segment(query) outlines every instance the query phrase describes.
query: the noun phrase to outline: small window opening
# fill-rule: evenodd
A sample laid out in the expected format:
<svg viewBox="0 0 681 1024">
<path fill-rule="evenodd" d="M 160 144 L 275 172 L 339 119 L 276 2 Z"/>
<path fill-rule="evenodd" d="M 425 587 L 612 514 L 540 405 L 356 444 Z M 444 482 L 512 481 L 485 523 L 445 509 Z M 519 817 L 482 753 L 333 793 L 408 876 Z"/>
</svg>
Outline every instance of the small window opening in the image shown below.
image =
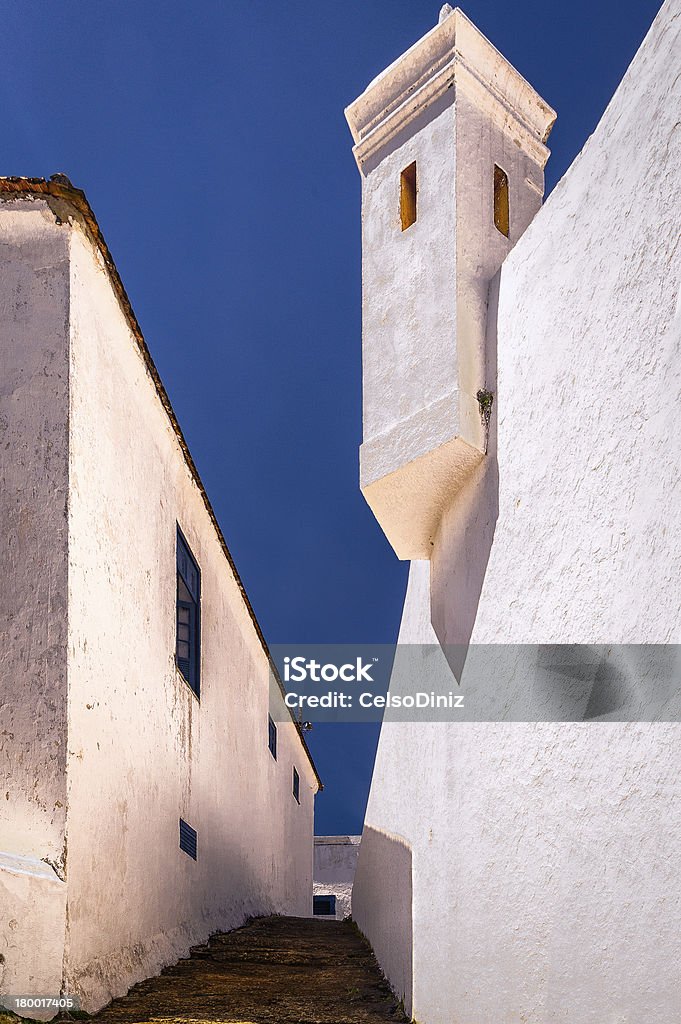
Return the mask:
<svg viewBox="0 0 681 1024">
<path fill-rule="evenodd" d="M 494 222 L 497 229 L 508 238 L 510 225 L 509 212 L 509 198 L 508 177 L 504 170 L 495 164 L 494 169 Z"/>
<path fill-rule="evenodd" d="M 335 916 L 336 912 L 336 895 L 315 895 L 313 898 L 313 914 L 317 916 Z"/>
<path fill-rule="evenodd" d="M 179 820 L 179 844 L 181 849 L 193 859 L 197 861 L 197 831 L 181 818 Z"/>
<path fill-rule="evenodd" d="M 400 202 L 401 226 L 403 231 L 412 225 L 417 220 L 417 193 L 416 162 L 413 162 L 401 172 L 400 181 Z"/>
<path fill-rule="evenodd" d="M 295 767 L 293 769 L 293 795 L 297 802 L 300 803 L 300 782 L 299 775 Z"/>
<path fill-rule="evenodd" d="M 178 526 L 177 533 L 177 572 L 176 609 L 176 663 L 179 670 L 198 698 L 200 693 L 200 571 Z"/>
<path fill-rule="evenodd" d="M 269 734 L 268 744 L 270 752 L 275 760 L 277 759 L 277 729 L 276 725 L 270 716 L 268 716 Z"/>
</svg>

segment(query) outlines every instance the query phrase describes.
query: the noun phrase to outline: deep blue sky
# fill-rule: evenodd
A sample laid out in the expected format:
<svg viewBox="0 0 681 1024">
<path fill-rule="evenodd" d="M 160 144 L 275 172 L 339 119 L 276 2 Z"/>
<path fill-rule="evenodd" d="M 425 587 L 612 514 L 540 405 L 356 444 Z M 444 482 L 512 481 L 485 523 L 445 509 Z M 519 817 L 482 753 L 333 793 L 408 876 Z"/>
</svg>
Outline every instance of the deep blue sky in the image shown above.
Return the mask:
<svg viewBox="0 0 681 1024">
<path fill-rule="evenodd" d="M 167 0 L 8 1 L 3 7 L 0 76 L 3 122 L 0 174 L 45 175 L 64 170 L 87 193 L 118 267 L 266 636 L 272 642 L 390 642 L 396 638 L 407 568 L 396 560 L 357 489 L 357 450 L 360 439 L 360 183 L 342 110 L 375 75 L 437 22 L 438 0 L 240 0 L 190 4 Z M 658 0 L 467 0 L 462 9 L 558 112 L 547 170 L 548 190 L 561 177 L 595 126 L 659 7 Z M 309 741 L 327 788 L 318 800 L 317 833 L 360 832 L 377 735 L 374 726 L 315 726 Z"/>
</svg>

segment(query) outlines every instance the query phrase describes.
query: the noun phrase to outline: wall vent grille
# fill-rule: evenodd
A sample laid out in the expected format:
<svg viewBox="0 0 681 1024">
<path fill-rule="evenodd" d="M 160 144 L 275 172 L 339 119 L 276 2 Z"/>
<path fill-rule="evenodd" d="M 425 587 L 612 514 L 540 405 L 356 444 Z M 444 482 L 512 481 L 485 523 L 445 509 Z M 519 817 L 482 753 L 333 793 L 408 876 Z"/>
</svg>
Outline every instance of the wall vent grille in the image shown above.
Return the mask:
<svg viewBox="0 0 681 1024">
<path fill-rule="evenodd" d="M 195 860 L 197 860 L 197 832 L 187 822 L 180 818 L 179 821 L 179 845 L 182 850 Z"/>
</svg>

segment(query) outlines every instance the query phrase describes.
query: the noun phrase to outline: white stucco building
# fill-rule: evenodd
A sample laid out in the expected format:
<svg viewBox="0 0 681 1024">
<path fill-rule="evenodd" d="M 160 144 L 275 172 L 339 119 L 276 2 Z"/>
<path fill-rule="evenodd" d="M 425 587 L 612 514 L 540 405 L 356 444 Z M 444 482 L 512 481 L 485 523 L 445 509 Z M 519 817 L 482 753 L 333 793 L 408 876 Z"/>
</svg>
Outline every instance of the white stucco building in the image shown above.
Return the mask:
<svg viewBox="0 0 681 1024">
<path fill-rule="evenodd" d="M 360 836 L 346 836 L 314 836 L 313 896 L 313 910 L 314 916 L 326 919 L 341 920 L 351 916 L 352 889 L 359 850 Z"/>
<path fill-rule="evenodd" d="M 269 652 L 99 229 L 84 195 L 57 175 L 56 180 L 1 179 L 0 187 L 0 518 L 2 522 L 0 624 L 0 992 L 13 994 L 76 995 L 90 1012 L 180 957 L 215 931 L 240 925 L 249 914 L 311 914 L 314 798 L 319 782 L 299 728 L 283 709 L 271 708 Z"/>
<path fill-rule="evenodd" d="M 681 3 L 667 0 L 593 135 L 542 208 L 543 172 L 553 111 L 459 11 L 444 10 L 437 26 L 373 82 L 347 111 L 362 179 L 364 430 L 361 459 L 362 490 L 398 556 L 412 561 L 399 641 L 406 644 L 672 644 L 680 641 L 679 584 L 681 565 L 681 260 L 678 174 L 681 163 Z M 391 983 L 419 1024 L 643 1024 L 676 1024 L 681 1018 L 681 783 L 678 770 L 681 727 L 675 722 L 621 722 L 607 713 L 592 721 L 387 722 L 382 729 L 353 892 L 353 917 L 370 940 Z"/>
</svg>

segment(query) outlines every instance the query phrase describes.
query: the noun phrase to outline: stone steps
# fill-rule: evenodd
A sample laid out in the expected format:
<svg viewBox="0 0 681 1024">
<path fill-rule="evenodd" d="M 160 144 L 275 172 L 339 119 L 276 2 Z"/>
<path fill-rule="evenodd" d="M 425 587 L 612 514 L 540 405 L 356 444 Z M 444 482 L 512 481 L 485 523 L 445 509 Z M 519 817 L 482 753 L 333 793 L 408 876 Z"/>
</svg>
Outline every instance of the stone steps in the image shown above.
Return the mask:
<svg viewBox="0 0 681 1024">
<path fill-rule="evenodd" d="M 371 948 L 350 923 L 278 916 L 258 919 L 232 932 L 213 936 L 209 942 L 193 949 L 190 957 L 165 970 L 160 976 L 147 980 L 134 987 L 126 997 L 114 1001 L 94 1018 L 98 1024 L 137 1024 L 154 1021 L 169 1024 L 323 1024 L 376 1024 L 387 1021 L 397 1024 L 406 1020 L 380 971 Z"/>
</svg>

